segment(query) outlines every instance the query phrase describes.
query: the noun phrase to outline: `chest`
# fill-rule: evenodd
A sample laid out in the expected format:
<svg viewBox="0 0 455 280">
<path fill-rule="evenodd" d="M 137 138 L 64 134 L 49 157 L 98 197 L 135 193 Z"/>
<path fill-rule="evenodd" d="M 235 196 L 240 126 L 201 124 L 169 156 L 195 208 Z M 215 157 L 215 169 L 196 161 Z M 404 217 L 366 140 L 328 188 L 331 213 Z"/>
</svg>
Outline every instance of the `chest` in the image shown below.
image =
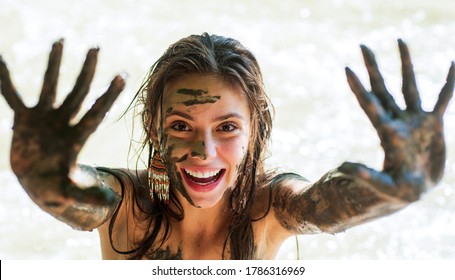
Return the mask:
<svg viewBox="0 0 455 280">
<path fill-rule="evenodd" d="M 153 254 L 152 259 L 169 259 L 210 260 L 229 259 L 236 258 L 233 250 L 250 255 L 249 259 L 273 259 L 277 252 L 279 246 L 270 241 L 269 236 L 270 233 L 265 220 L 263 221 L 253 222 L 251 225 L 251 231 L 230 232 L 228 226 L 224 230 L 214 234 L 207 234 L 199 232 L 190 233 L 186 232 L 183 233 L 173 230 L 167 241 Z"/>
<path fill-rule="evenodd" d="M 166 239 L 162 243 L 165 233 L 165 229 L 161 228 L 159 234 L 142 258 L 144 259 L 165 260 L 215 260 L 232 258 L 231 251 L 231 245 L 237 250 L 253 250 L 247 253 L 251 253 L 254 259 L 273 259 L 276 253 L 278 248 L 268 241 L 268 231 L 265 220 L 252 223 L 252 237 L 249 242 L 244 243 L 235 241 L 231 244 L 231 238 L 229 236 L 229 227 L 216 233 L 209 234 L 202 231 L 185 232 L 181 231 L 175 226 L 170 228 Z M 134 226 L 130 225 L 128 231 L 113 231 L 114 246 L 122 251 L 132 250 L 139 247 L 139 240 L 142 241 L 147 234 L 142 227 Z M 128 259 L 131 255 L 118 253 L 112 248 L 107 231 L 100 231 L 100 238 L 101 238 L 103 258 L 108 259 Z M 240 238 L 245 237 L 242 233 L 232 233 Z"/>
</svg>

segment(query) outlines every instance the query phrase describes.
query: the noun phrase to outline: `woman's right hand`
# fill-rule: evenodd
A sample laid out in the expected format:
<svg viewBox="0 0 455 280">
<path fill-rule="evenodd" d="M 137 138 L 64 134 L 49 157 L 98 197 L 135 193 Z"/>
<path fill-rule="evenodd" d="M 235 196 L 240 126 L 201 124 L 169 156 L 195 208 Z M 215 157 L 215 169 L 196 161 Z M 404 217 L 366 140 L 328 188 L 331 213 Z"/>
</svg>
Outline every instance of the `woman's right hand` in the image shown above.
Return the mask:
<svg viewBox="0 0 455 280">
<path fill-rule="evenodd" d="M 94 75 L 99 48 L 94 48 L 89 50 L 83 67 L 73 89 L 59 108 L 53 107 L 56 95 L 56 91 L 63 46 L 63 40 L 53 43 L 40 97 L 36 106 L 29 108 L 24 105 L 12 82 L 6 64 L 0 56 L 0 80 L 1 92 L 14 113 L 13 137 L 10 156 L 11 168 L 30 197 L 39 205 L 44 208 L 53 207 L 74 202 L 104 205 L 110 204 L 114 198 L 105 188 L 93 187 L 97 184 L 90 180 L 87 184 L 75 183 L 73 172 L 76 168 L 76 159 L 81 149 L 88 138 L 96 129 L 118 96 L 125 86 L 124 78 L 120 75 L 116 76 L 112 81 L 107 91 L 96 101 L 92 107 L 80 120 L 77 124 L 70 124 L 71 120 L 79 110 L 82 102 L 87 94 Z"/>
</svg>

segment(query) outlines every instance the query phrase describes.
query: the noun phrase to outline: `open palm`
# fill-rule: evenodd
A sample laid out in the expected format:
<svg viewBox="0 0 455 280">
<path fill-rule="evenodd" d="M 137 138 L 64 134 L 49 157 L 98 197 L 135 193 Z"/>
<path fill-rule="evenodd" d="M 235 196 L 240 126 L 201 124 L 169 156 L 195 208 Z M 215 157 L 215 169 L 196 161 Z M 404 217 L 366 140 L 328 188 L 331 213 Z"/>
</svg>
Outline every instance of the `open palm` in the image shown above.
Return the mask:
<svg viewBox="0 0 455 280">
<path fill-rule="evenodd" d="M 24 105 L 12 82 L 5 62 L 0 57 L 0 74 L 1 92 L 14 112 L 13 138 L 11 148 L 11 167 L 28 193 L 36 202 L 53 201 L 50 197 L 56 193 L 61 194 L 69 199 L 82 199 L 87 202 L 102 203 L 106 199 L 101 193 L 91 192 L 90 188 L 86 189 L 72 188 L 71 180 L 68 176 L 72 167 L 76 164 L 76 159 L 78 154 L 89 136 L 93 133 L 124 87 L 125 83 L 123 77 L 119 75 L 114 78 L 105 94 L 100 97 L 76 125 L 71 125 L 70 121 L 78 111 L 89 90 L 90 85 L 93 78 L 97 61 L 98 48 L 94 48 L 89 50 L 83 67 L 73 89 L 66 98 L 61 106 L 57 108 L 53 107 L 56 95 L 56 91 L 63 46 L 63 41 L 57 41 L 52 47 L 40 97 L 36 106 L 29 108 Z M 49 182 L 49 180 L 58 180 L 59 182 Z M 52 190 L 52 185 L 59 190 Z"/>
<path fill-rule="evenodd" d="M 386 88 L 373 54 L 366 46 L 361 47 L 367 69 L 370 77 L 371 91 L 365 89 L 355 74 L 347 67 L 346 72 L 349 84 L 360 105 L 367 115 L 378 133 L 385 155 L 384 165 L 382 173 L 357 163 L 344 163 L 341 168 L 342 171 L 359 178 L 385 194 L 409 201 L 414 201 L 429 187 L 437 183 L 441 178 L 444 170 L 445 160 L 445 143 L 443 131 L 443 115 L 453 94 L 455 78 L 455 63 L 451 64 L 447 80 L 440 93 L 433 111 L 429 112 L 422 110 L 420 98 L 416 83 L 408 48 L 403 41 L 399 39 L 398 43 L 401 57 L 403 81 L 402 90 L 406 105 L 406 109 L 399 108 Z"/>
</svg>

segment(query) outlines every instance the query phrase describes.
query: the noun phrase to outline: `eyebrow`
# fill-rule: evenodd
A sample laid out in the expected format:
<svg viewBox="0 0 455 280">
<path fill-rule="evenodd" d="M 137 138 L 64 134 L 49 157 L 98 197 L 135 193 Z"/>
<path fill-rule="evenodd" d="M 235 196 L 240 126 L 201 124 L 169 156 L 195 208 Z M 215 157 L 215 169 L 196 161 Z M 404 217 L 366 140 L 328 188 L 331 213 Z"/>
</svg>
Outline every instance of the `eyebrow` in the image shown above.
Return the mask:
<svg viewBox="0 0 455 280">
<path fill-rule="evenodd" d="M 219 116 L 220 117 L 215 118 L 215 121 L 220 121 L 232 118 L 237 118 L 245 121 L 245 118 L 241 115 L 237 113 L 227 113 L 227 114 Z"/>
<path fill-rule="evenodd" d="M 193 121 L 195 119 L 192 116 L 184 112 L 176 110 L 172 110 L 170 113 L 166 114 L 165 120 L 166 119 L 172 116 L 179 116 Z"/>
<path fill-rule="evenodd" d="M 214 121 L 222 121 L 231 118 L 237 118 L 242 120 L 245 121 L 245 119 L 242 115 L 232 112 L 234 113 L 228 113 L 214 118 Z M 189 114 L 182 111 L 174 110 L 172 112 L 166 115 L 166 119 L 170 117 L 171 116 L 179 116 L 186 119 L 193 121 L 194 121 L 194 118 Z"/>
</svg>

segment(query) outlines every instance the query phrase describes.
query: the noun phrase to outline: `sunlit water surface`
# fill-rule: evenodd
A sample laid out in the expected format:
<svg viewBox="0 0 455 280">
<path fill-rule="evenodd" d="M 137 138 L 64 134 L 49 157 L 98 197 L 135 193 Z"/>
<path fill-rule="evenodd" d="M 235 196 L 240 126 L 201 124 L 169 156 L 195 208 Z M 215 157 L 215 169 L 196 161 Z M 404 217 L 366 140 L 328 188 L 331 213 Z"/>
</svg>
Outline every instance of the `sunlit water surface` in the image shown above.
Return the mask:
<svg viewBox="0 0 455 280">
<path fill-rule="evenodd" d="M 102 1 L 0 0 L 0 52 L 8 63 L 14 80 L 26 103 L 32 105 L 37 99 L 51 43 L 60 38 L 65 38 L 65 49 L 58 92 L 67 93 L 71 89 L 88 48 L 98 44 L 101 48 L 97 74 L 83 112 L 101 94 L 114 74 L 125 71 L 129 74 L 128 86 L 98 131 L 90 138 L 79 159 L 81 163 L 112 166 L 135 166 L 134 158 L 128 151 L 132 128 L 130 115 L 116 123 L 117 118 L 128 105 L 139 86 L 147 70 L 171 43 L 190 34 L 212 33 L 234 37 L 239 40 L 256 54 L 262 66 L 268 92 L 276 108 L 270 166 L 278 166 L 298 172 L 312 180 L 317 180 L 321 175 L 345 161 L 359 161 L 380 169 L 383 156 L 375 133 L 347 85 L 344 73 L 344 66 L 351 66 L 364 81 L 368 81 L 358 45 L 364 43 L 375 51 L 389 88 L 402 106 L 400 91 L 400 67 L 396 39 L 403 38 L 410 46 L 425 109 L 431 109 L 445 78 L 451 60 L 455 60 L 455 2 L 451 0 L 436 1 L 424 0 L 402 1 L 389 0 L 239 1 L 162 1 L 158 0 Z M 298 237 L 300 259 L 455 259 L 455 132 L 455 104 L 448 108 L 445 119 L 448 147 L 447 173 L 437 188 L 429 193 L 419 202 L 398 213 L 335 235 L 324 234 Z M 79 232 L 54 219 L 34 205 L 18 184 L 9 167 L 9 150 L 13 115 L 4 100 L 0 97 L 0 180 L 2 184 L 0 199 L 0 259 L 101 259 L 97 232 Z M 296 259 L 296 240 L 292 238 L 284 244 L 277 259 Z"/>
</svg>

